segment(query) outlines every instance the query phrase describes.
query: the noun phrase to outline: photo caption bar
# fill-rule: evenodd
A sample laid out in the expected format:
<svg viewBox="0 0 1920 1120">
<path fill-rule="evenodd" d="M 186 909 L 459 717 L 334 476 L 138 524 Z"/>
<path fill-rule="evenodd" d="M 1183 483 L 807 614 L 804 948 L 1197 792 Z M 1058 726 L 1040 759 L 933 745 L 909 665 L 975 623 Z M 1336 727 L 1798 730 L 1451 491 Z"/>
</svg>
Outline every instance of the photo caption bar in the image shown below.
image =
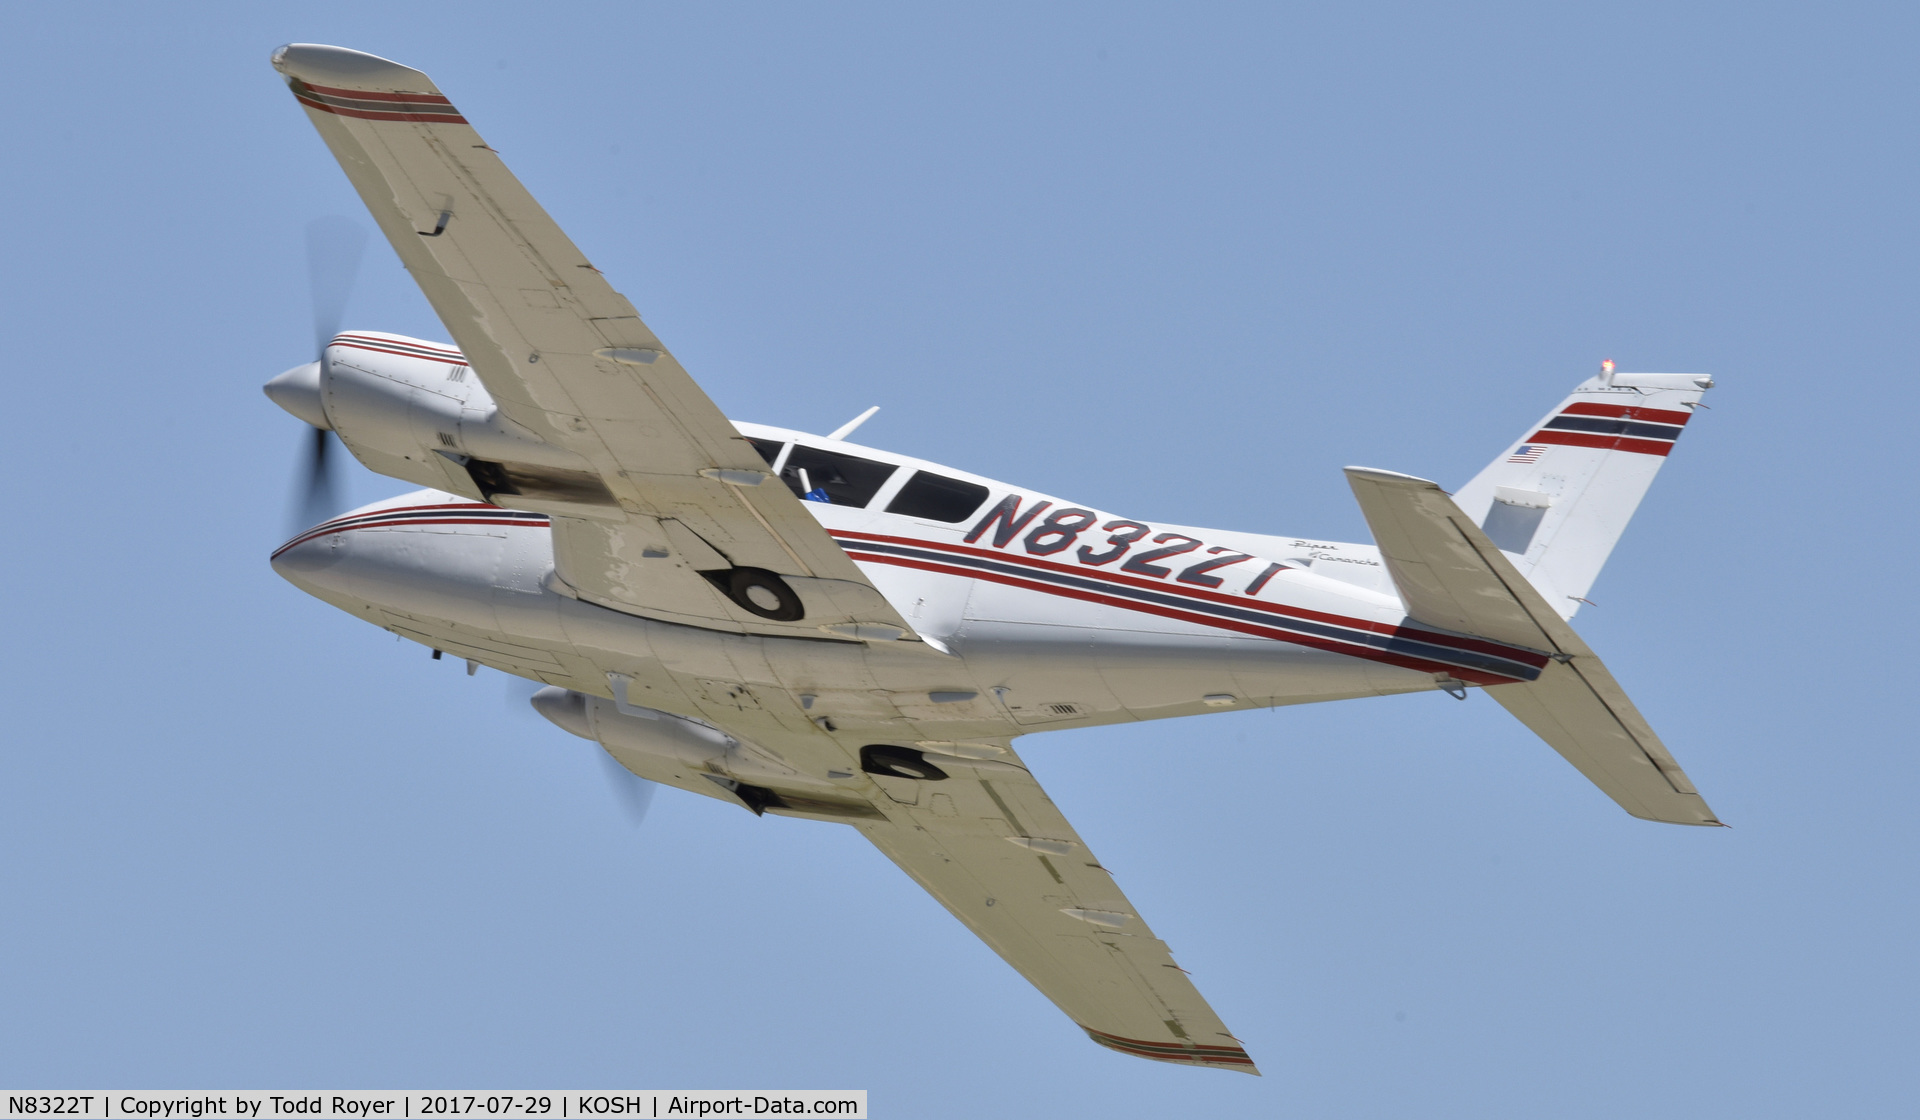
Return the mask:
<svg viewBox="0 0 1920 1120">
<path fill-rule="evenodd" d="M 503 1120 L 592 1120 L 609 1117 L 679 1120 L 725 1117 L 830 1117 L 866 1120 L 866 1090 L 494 1091 L 118 1091 L 84 1090 L 80 1091 L 5 1091 L 0 1120 L 327 1120 L 435 1120 L 488 1117 Z"/>
</svg>

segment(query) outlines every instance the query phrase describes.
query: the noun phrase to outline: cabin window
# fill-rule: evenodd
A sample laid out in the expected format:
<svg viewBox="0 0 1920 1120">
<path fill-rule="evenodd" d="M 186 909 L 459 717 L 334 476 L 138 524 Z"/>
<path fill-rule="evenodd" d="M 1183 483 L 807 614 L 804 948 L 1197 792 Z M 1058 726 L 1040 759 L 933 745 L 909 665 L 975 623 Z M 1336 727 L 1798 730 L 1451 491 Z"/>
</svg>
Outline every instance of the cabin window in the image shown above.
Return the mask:
<svg viewBox="0 0 1920 1120">
<path fill-rule="evenodd" d="M 928 520 L 952 523 L 967 519 L 983 504 L 989 493 L 985 486 L 919 470 L 901 489 L 888 505 L 888 512 Z"/>
<path fill-rule="evenodd" d="M 795 443 L 781 472 L 782 480 L 802 499 L 859 507 L 868 503 L 898 468 L 894 465 L 845 454 L 825 451 Z M 749 438 L 750 442 L 771 466 L 776 463 L 785 444 L 776 440 Z"/>
<path fill-rule="evenodd" d="M 898 468 L 894 465 L 795 444 L 782 472 L 782 478 L 796 494 L 806 500 L 829 502 L 838 505 L 864 507 Z"/>
</svg>

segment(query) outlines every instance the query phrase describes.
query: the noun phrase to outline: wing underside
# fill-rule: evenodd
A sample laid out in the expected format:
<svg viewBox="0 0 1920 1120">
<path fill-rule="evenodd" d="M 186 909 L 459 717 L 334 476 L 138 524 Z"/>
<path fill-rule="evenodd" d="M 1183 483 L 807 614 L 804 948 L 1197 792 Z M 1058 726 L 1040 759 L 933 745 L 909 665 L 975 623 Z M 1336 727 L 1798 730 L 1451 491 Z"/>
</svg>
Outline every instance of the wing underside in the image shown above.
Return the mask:
<svg viewBox="0 0 1920 1120">
<path fill-rule="evenodd" d="M 915 635 L 674 358 L 625 298 L 611 286 L 425 74 L 388 60 L 336 47 L 294 44 L 275 52 L 275 65 L 514 431 L 526 435 L 531 461 L 488 465 L 514 485 L 502 503 L 553 515 L 557 574 L 569 590 L 604 606 L 738 631 L 819 635 L 823 628 L 862 639 Z M 798 620 L 744 610 L 695 569 L 700 565 L 771 572 L 789 582 L 806 609 Z"/>
<path fill-rule="evenodd" d="M 875 778 L 884 789 L 875 803 L 887 819 L 851 822 L 873 843 L 1100 1044 L 1135 1057 L 1256 1073 L 1252 1060 L 1133 907 L 1114 880 L 1010 749 L 1000 760 L 970 767 L 963 762 L 935 759 L 950 775 L 941 782 Z"/>
<path fill-rule="evenodd" d="M 1257 1073 L 1252 1061 L 1008 743 L 968 744 L 969 757 L 910 750 L 919 779 L 872 773 L 872 748 L 828 734 L 780 728 L 765 718 L 708 737 L 731 745 L 712 746 L 701 760 L 685 748 L 661 749 L 663 726 L 686 723 L 674 717 L 625 715 L 605 698 L 582 698 L 592 722 L 575 730 L 602 743 L 616 760 L 643 777 L 770 813 L 852 825 L 1100 1044 L 1129 1055 L 1169 1062 Z M 806 775 L 836 771 L 843 779 L 824 786 Z"/>
</svg>

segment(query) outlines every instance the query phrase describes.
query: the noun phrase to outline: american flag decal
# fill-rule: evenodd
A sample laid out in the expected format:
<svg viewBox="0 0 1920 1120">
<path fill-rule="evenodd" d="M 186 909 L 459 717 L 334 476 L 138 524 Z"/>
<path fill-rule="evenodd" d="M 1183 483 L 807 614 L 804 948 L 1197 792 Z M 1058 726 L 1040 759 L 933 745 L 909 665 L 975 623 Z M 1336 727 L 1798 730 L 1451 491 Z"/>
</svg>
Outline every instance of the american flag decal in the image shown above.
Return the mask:
<svg viewBox="0 0 1920 1120">
<path fill-rule="evenodd" d="M 1545 453 L 1547 446 L 1543 444 L 1521 444 L 1514 453 L 1508 458 L 1507 463 L 1516 463 L 1529 464 L 1537 462 Z"/>
</svg>

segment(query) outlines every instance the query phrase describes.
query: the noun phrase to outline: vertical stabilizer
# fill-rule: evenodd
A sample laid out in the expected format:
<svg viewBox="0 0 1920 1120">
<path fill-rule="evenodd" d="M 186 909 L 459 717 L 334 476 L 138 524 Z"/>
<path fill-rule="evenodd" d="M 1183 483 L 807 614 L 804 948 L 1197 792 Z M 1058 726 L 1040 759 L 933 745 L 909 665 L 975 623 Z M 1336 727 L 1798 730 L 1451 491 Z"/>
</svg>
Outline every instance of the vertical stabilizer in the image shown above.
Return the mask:
<svg viewBox="0 0 1920 1120">
<path fill-rule="evenodd" d="M 1456 503 L 1512 561 L 1564 619 L 1576 611 L 1711 381 L 1705 374 L 1614 373 L 1609 370 L 1585 382 L 1453 497 Z"/>
</svg>

